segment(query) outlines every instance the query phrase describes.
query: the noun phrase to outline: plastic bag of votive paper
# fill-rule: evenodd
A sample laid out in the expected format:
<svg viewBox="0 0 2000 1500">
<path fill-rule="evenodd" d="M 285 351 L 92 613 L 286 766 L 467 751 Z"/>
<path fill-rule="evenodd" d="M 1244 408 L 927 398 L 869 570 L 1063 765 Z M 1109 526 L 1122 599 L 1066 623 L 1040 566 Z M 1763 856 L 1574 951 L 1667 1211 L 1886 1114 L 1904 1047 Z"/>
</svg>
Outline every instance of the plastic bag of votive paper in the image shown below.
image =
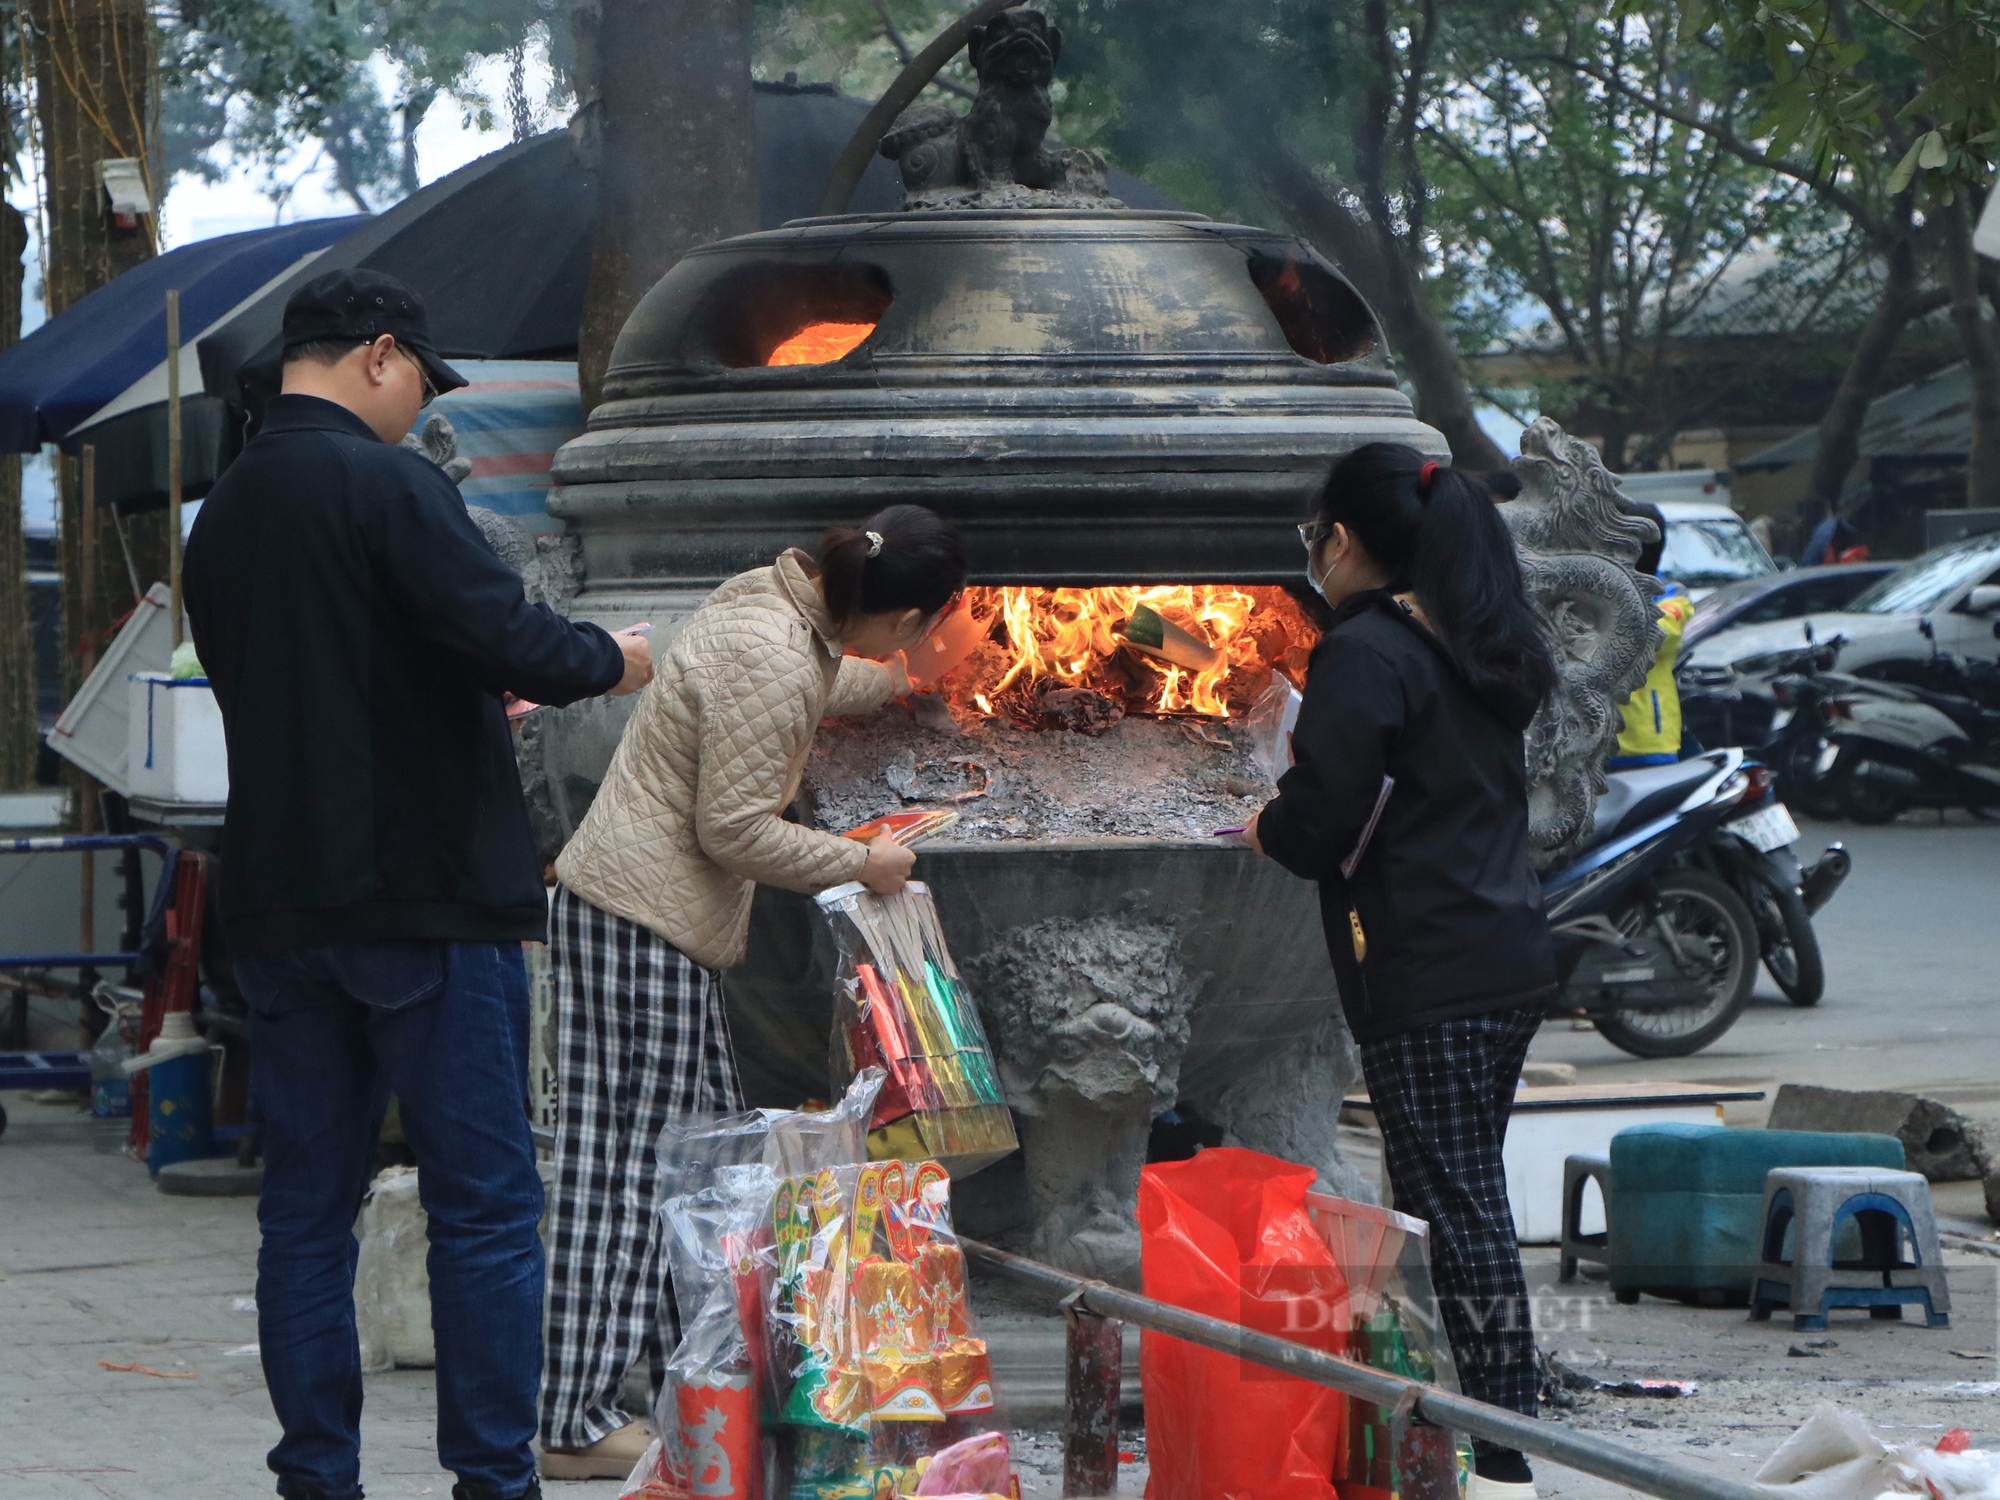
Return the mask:
<svg viewBox="0 0 2000 1500">
<path fill-rule="evenodd" d="M 866 1160 L 866 1133 L 884 1080 L 880 1069 L 862 1069 L 848 1081 L 833 1109 L 809 1111 L 754 1110 L 726 1116 L 692 1114 L 663 1128 L 656 1143 L 655 1199 L 661 1221 L 664 1269 L 672 1276 L 673 1300 L 662 1299 L 662 1347 L 672 1349 L 706 1304 L 711 1289 L 729 1273 L 724 1246 L 725 1236 L 767 1224 L 769 1204 L 780 1179 Z M 678 1313 L 678 1327 L 667 1322 L 670 1313 Z"/>
<path fill-rule="evenodd" d="M 939 1163 L 889 1160 L 786 1179 L 774 1201 L 765 1293 L 775 1452 L 772 1493 L 790 1500 L 863 1500 L 870 1495 L 914 1493 L 931 1458 L 974 1434 L 1000 1429 L 988 1352 L 971 1316 L 965 1257 L 951 1224 L 949 1176 Z"/>
<path fill-rule="evenodd" d="M 1019 1146 L 994 1059 L 975 1005 L 946 945 L 941 920 L 928 888 L 912 881 L 896 896 L 879 896 L 855 882 L 833 888 L 816 898 L 837 944 L 834 1020 L 830 1041 L 830 1079 L 837 1090 L 859 1067 L 880 1066 L 887 1076 L 872 1117 L 868 1156 L 875 1160 L 940 1161 L 961 1178 L 1009 1155 Z"/>
<path fill-rule="evenodd" d="M 1349 1358 L 1392 1374 L 1432 1382 L 1453 1393 L 1461 1391 L 1429 1269 L 1427 1223 L 1410 1215 L 1313 1191 L 1304 1196 L 1308 1219 L 1326 1244 L 1347 1283 L 1347 1327 L 1344 1351 Z M 1376 1500 L 1401 1488 L 1393 1462 L 1392 1409 L 1351 1397 L 1347 1404 L 1347 1437 L 1342 1492 L 1353 1500 Z"/>
<path fill-rule="evenodd" d="M 1268 686 L 1251 707 L 1244 721 L 1252 757 L 1274 785 L 1292 765 L 1291 735 L 1296 725 L 1302 700 L 1300 692 L 1282 673 L 1274 672 Z"/>
<path fill-rule="evenodd" d="M 860 1073 L 837 1106 L 823 1112 L 760 1110 L 729 1116 L 692 1116 L 664 1128 L 656 1146 L 656 1183 L 665 1270 L 671 1278 L 671 1295 L 659 1298 L 660 1343 L 674 1352 L 665 1360 L 653 1410 L 659 1436 L 635 1469 L 624 1492 L 652 1497 L 702 1497 L 706 1500 L 760 1500 L 767 1454 L 757 1411 L 763 1386 L 764 1322 L 757 1267 L 759 1236 L 768 1249 L 771 1203 L 784 1174 L 858 1162 L 864 1153 L 866 1124 L 882 1081 L 878 1070 Z"/>
</svg>

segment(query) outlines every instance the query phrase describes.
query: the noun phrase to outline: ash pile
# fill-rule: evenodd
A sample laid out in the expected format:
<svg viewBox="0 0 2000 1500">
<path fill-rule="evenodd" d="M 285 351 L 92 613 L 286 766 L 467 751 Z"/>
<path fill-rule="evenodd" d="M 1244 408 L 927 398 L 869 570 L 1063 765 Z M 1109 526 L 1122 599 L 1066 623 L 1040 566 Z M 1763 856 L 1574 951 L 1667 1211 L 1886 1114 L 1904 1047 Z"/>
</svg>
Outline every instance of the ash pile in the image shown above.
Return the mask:
<svg viewBox="0 0 2000 1500">
<path fill-rule="evenodd" d="M 1280 590 L 1198 586 L 1148 589 L 976 589 L 961 623 L 963 660 L 930 692 L 866 718 L 824 721 L 805 773 L 800 812 L 821 828 L 840 832 L 889 813 L 924 807 L 952 807 L 960 820 L 934 837 L 940 843 L 1128 838 L 1182 842 L 1212 839 L 1218 829 L 1239 827 L 1276 790 L 1258 755 L 1253 709 L 1282 677 L 1299 678 L 1317 633 Z"/>
<path fill-rule="evenodd" d="M 927 806 L 954 807 L 961 819 L 932 838 L 932 844 L 1121 837 L 1182 841 L 1210 839 L 1217 829 L 1241 825 L 1276 790 L 1251 755 L 1245 730 L 1204 721 L 1124 716 L 1097 735 L 1071 730 L 1025 729 L 1003 718 L 979 718 L 960 728 L 941 698 L 926 697 L 891 706 L 872 718 L 823 722 L 806 771 L 803 798 L 816 826 L 839 832 L 891 812 Z"/>
</svg>

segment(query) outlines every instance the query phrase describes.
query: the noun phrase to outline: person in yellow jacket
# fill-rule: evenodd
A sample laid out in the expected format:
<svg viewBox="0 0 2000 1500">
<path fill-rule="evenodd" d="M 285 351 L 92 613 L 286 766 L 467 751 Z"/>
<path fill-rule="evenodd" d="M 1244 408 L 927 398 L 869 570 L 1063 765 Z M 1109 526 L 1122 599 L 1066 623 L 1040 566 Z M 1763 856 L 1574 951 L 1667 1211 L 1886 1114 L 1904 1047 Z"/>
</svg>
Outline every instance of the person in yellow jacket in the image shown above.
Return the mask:
<svg viewBox="0 0 2000 1500">
<path fill-rule="evenodd" d="M 1683 736 L 1681 708 L 1674 676 L 1683 635 L 1694 608 L 1685 588 L 1654 578 L 1660 590 L 1655 596 L 1663 637 L 1646 680 L 1622 705 L 1623 727 L 1608 767 L 1613 770 L 1672 763 L 1679 761 Z M 1659 536 L 1643 550 L 1634 567 L 1642 577 L 1652 578 L 1660 566 L 1664 543 L 1664 518 L 1655 506 L 1628 502 L 1621 509 L 1654 521 Z"/>
</svg>

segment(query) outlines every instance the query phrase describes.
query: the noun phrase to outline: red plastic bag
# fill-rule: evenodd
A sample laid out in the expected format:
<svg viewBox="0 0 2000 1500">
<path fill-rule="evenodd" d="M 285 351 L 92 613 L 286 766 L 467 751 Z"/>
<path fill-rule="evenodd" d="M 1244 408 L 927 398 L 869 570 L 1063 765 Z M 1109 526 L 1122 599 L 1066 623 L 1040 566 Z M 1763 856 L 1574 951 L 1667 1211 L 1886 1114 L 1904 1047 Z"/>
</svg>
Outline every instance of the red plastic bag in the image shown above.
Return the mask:
<svg viewBox="0 0 2000 1500">
<path fill-rule="evenodd" d="M 1187 1161 L 1146 1166 L 1139 1193 L 1143 1291 L 1150 1297 L 1332 1353 L 1344 1353 L 1350 1321 L 1346 1281 L 1308 1215 L 1304 1201 L 1316 1178 L 1314 1170 L 1240 1148 L 1214 1148 Z M 1146 1330 L 1142 1336 L 1141 1367 L 1149 1444 L 1148 1500 L 1334 1500 L 1334 1474 L 1344 1472 L 1345 1399 L 1337 1392 Z"/>
</svg>

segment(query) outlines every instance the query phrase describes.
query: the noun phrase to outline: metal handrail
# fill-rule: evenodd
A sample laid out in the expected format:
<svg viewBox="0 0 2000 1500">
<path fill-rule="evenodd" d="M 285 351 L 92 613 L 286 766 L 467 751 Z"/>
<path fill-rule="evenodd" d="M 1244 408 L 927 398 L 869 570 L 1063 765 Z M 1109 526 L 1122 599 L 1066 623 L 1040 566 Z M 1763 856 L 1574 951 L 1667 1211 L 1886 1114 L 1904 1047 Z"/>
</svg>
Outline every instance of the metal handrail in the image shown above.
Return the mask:
<svg viewBox="0 0 2000 1500">
<path fill-rule="evenodd" d="M 162 871 L 144 929 L 152 932 L 172 897 L 172 871 L 179 851 L 176 846 L 157 836 L 148 834 L 104 834 L 25 837 L 0 841 L 0 854 L 25 854 L 137 849 L 150 850 L 162 859 Z M 144 960 L 144 951 L 126 952 L 64 952 L 0 956 L 0 970 L 62 968 L 136 967 Z"/>
<path fill-rule="evenodd" d="M 1693 1471 L 1663 1458 L 1639 1453 L 1607 1440 L 1566 1429 L 1273 1336 L 1080 1277 L 970 1239 L 960 1239 L 969 1257 L 1007 1278 L 1054 1295 L 1068 1308 L 1117 1319 L 1297 1377 L 1385 1407 L 1405 1409 L 1432 1426 L 1454 1430 L 1667 1500 L 1768 1500 L 1750 1485 Z"/>
</svg>

